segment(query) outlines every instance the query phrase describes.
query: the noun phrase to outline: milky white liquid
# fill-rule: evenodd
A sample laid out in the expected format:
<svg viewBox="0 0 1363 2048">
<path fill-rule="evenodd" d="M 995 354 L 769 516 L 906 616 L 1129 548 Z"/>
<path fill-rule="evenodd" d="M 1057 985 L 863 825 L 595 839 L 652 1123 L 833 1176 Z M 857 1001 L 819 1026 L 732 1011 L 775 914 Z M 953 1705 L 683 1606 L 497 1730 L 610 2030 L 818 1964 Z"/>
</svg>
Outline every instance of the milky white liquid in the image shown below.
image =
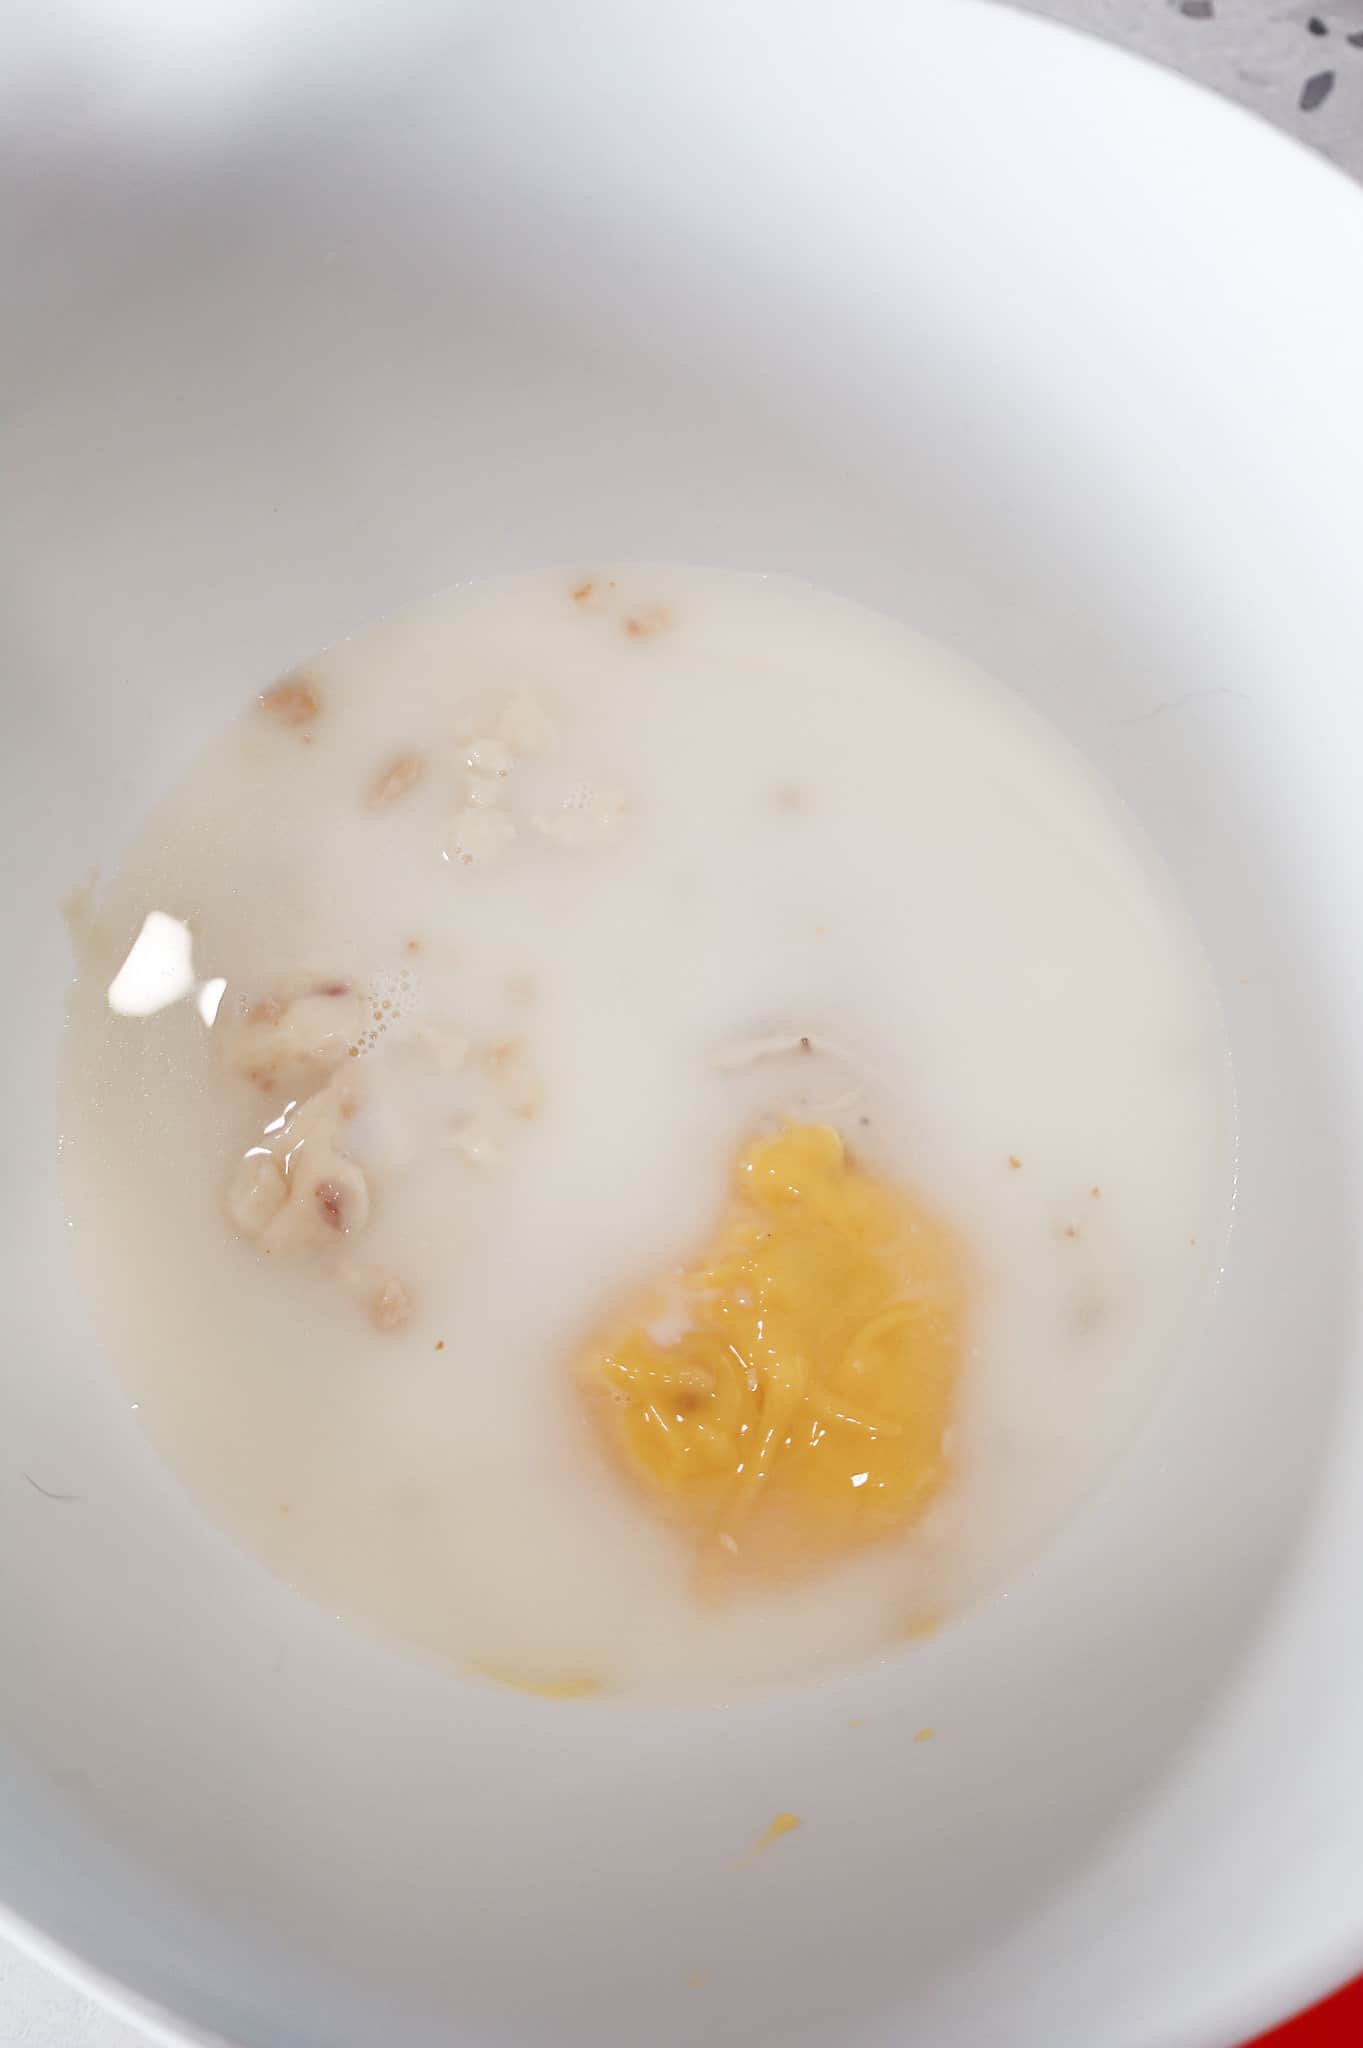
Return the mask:
<svg viewBox="0 0 1363 2048">
<path fill-rule="evenodd" d="M 581 578 L 539 573 L 455 591 L 369 631 L 308 667 L 320 707 L 303 732 L 252 706 L 150 818 L 81 943 L 62 1113 L 71 1220 L 82 1276 L 147 1430 L 196 1496 L 288 1581 L 332 1611 L 472 1668 L 534 1681 L 591 1677 L 609 1688 L 682 1692 L 804 1673 L 891 1646 L 1015 1568 L 1106 1473 L 1178 1357 L 1217 1264 L 1230 1188 L 1226 1066 L 1214 993 L 1185 916 L 1114 800 L 1073 752 L 1020 703 L 898 625 L 799 584 L 690 569 L 629 567 Z M 910 1186 L 961 1233 L 974 1275 L 950 1487 L 914 1530 L 791 1586 L 698 1601 L 692 1548 L 608 1462 L 572 1378 L 577 1348 L 615 1307 L 702 1247 L 724 1211 L 735 1148 L 782 1112 L 834 1121 L 860 1159 Z M 368 1037 L 344 1073 L 359 1103 L 344 1139 L 368 1179 L 369 1225 L 331 1249 L 268 1257 L 227 1222 L 224 1192 L 234 1166 L 284 1104 L 225 1069 L 227 1020 L 301 971 L 364 984 Z M 489 860 L 458 858 L 470 746 L 528 692 L 552 739 L 513 760 L 494 799 L 516 834 Z M 106 994 L 151 911 L 189 924 L 198 991 L 142 1017 L 114 1013 Z M 384 808 L 366 802 L 386 763 L 410 752 L 423 777 Z M 399 1279 L 409 1319 L 380 1331 L 364 1305 L 385 1275 Z M 510 1045 L 528 1098 L 512 1108 L 488 1048 Z M 814 1046 L 747 1059 L 725 1050 L 765 1036 Z M 585 843 L 562 843 L 559 822 L 583 814 Z"/>
</svg>

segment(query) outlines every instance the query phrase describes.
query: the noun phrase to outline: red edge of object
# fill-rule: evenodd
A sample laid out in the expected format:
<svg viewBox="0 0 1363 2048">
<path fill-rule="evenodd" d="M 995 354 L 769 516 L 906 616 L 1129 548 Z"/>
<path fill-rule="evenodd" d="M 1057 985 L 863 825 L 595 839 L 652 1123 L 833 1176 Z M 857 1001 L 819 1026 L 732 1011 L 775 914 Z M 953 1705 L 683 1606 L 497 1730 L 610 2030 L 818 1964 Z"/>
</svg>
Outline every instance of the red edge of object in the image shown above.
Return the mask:
<svg viewBox="0 0 1363 2048">
<path fill-rule="evenodd" d="M 1346 2048 L 1358 2048 L 1363 2041 L 1363 1978 L 1301 2016 L 1250 2044 L 1248 2048 Z"/>
</svg>

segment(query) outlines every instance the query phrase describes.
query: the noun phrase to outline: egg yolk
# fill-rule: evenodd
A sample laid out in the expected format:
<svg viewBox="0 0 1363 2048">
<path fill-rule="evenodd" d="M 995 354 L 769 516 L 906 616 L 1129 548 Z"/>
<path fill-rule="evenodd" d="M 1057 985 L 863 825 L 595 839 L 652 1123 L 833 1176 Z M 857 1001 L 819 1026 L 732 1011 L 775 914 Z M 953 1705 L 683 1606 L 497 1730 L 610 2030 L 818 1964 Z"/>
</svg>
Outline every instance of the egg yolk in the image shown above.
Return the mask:
<svg viewBox="0 0 1363 2048">
<path fill-rule="evenodd" d="M 749 1144 L 736 1159 L 733 1205 L 704 1254 L 586 1351 L 580 1380 L 617 1462 L 660 1509 L 702 1539 L 707 1554 L 766 1571 L 790 1571 L 904 1528 L 918 1516 L 948 1476 L 947 1444 L 962 1351 L 965 1298 L 962 1258 L 953 1232 L 908 1194 L 850 1160 L 835 1130 L 801 1123 Z"/>
</svg>

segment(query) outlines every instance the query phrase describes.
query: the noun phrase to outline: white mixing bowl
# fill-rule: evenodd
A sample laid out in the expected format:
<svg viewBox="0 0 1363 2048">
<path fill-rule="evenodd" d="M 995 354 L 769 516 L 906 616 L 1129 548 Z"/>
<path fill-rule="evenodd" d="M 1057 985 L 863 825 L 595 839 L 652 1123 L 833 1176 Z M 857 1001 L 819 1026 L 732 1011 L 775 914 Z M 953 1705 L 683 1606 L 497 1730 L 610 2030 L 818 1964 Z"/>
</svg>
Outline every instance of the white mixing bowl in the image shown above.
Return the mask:
<svg viewBox="0 0 1363 2048">
<path fill-rule="evenodd" d="M 1363 1961 L 1363 1437 L 1358 1320 L 1363 745 L 1363 193 L 1246 117 L 1092 43 L 972 0 L 538 0 L 360 5 L 32 10 L 11 22 L 1 101 L 7 306 L 0 370 L 6 870 L 5 1389 L 0 1484 L 0 1895 L 35 1942 L 189 2026 L 249 2048 L 665 2048 L 698 2040 L 981 2048 L 1222 2048 Z M 686 558 L 795 572 L 906 616 L 1026 692 L 1122 790 L 1178 877 L 1215 959 L 1237 1063 L 1243 1143 L 1234 1245 L 1210 1331 L 1115 1485 L 1028 1575 L 936 1639 L 833 1683 L 699 1711 L 568 1707 L 469 1687 L 308 1609 L 202 1519 L 143 1442 L 74 1294 L 57 1197 L 53 1089 L 67 957 L 56 906 L 253 686 L 368 618 L 446 581 L 488 570 L 594 555 Z M 741 1852 L 784 1809 L 805 1826 L 755 1863 Z"/>
</svg>

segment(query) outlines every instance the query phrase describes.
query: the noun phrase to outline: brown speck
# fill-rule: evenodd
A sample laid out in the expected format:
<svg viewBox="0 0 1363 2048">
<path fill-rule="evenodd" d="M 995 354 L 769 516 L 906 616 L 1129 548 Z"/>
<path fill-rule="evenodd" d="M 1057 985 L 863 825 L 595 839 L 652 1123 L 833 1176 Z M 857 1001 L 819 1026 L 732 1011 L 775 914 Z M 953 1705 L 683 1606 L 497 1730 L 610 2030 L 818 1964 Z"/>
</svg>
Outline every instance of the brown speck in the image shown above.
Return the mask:
<svg viewBox="0 0 1363 2048">
<path fill-rule="evenodd" d="M 280 999 L 270 996 L 261 999 L 249 1007 L 246 1013 L 246 1022 L 255 1025 L 275 1025 L 283 1018 L 285 1006 Z"/>
<path fill-rule="evenodd" d="M 1076 1240 L 1080 1234 L 1078 1225 L 1072 1221 L 1063 1226 L 1062 1234 L 1068 1240 Z"/>
<path fill-rule="evenodd" d="M 444 1350 L 445 1346 L 445 1340 L 437 1340 L 434 1346 L 435 1351 L 440 1352 Z"/>
<path fill-rule="evenodd" d="M 334 999 L 342 997 L 350 993 L 351 985 L 349 981 L 341 979 L 333 979 L 319 984 L 314 992 L 318 995 Z"/>
<path fill-rule="evenodd" d="M 861 1728 L 864 1724 L 862 1717 L 855 1717 L 848 1720 L 848 1727 L 853 1730 Z"/>
<path fill-rule="evenodd" d="M 292 1513 L 291 1505 L 287 1503 L 281 1503 L 279 1507 L 279 1512 L 281 1516 L 288 1516 Z"/>
<path fill-rule="evenodd" d="M 924 1743 L 934 1739 L 935 1731 L 930 1727 L 925 1727 L 917 1730 L 913 1737 L 914 1743 Z"/>
<path fill-rule="evenodd" d="M 1010 1169 L 1015 1171 L 1021 1170 L 1022 1162 L 1016 1155 L 1009 1155 L 1007 1163 Z"/>
<path fill-rule="evenodd" d="M 699 1990 L 705 1988 L 707 1981 L 704 1971 L 693 1970 L 688 1973 L 686 1981 L 688 1989 Z"/>
<path fill-rule="evenodd" d="M 281 679 L 262 693 L 259 699 L 260 707 L 284 726 L 296 728 L 304 726 L 317 716 L 320 709 L 320 697 L 314 685 L 298 672 Z"/>
<path fill-rule="evenodd" d="M 1195 1236 L 1190 1236 L 1188 1240 L 1190 1247 L 1196 1247 L 1198 1241 Z"/>
<path fill-rule="evenodd" d="M 926 1610 L 908 1620 L 904 1630 L 905 1639 L 911 1641 L 921 1641 L 929 1639 L 939 1633 L 943 1623 L 943 1615 L 933 1610 Z"/>
<path fill-rule="evenodd" d="M 1090 1193 L 1091 1199 L 1097 1200 L 1101 1198 L 1101 1188 L 1095 1185 L 1091 1188 Z"/>
<path fill-rule="evenodd" d="M 754 1845 L 750 1854 L 754 1857 L 760 1854 L 781 1838 L 799 1828 L 801 1824 L 800 1817 L 788 1812 L 777 1815 Z"/>
<path fill-rule="evenodd" d="M 650 637 L 658 632 L 670 622 L 670 613 L 667 607 L 659 604 L 647 607 L 626 616 L 623 627 L 629 637 Z"/>
<path fill-rule="evenodd" d="M 344 1219 L 344 1199 L 341 1189 L 333 1181 L 324 1181 L 317 1184 L 314 1197 L 323 1219 L 330 1228 L 343 1232 L 347 1229 Z"/>
<path fill-rule="evenodd" d="M 774 802 L 776 810 L 789 814 L 803 813 L 809 809 L 809 801 L 806 793 L 795 784 L 781 784 L 774 793 Z"/>
<path fill-rule="evenodd" d="M 800 1050 L 802 1054 L 808 1054 L 812 1052 L 812 1041 L 808 1035 L 801 1035 L 799 1042 Z"/>
<path fill-rule="evenodd" d="M 588 580 L 583 582 L 573 590 L 571 594 L 574 602 L 580 605 L 588 603 L 594 594 L 595 586 L 592 581 Z"/>
<path fill-rule="evenodd" d="M 417 937 L 410 937 L 405 943 L 405 951 L 411 955 L 420 955 L 424 949 L 422 940 Z"/>
<path fill-rule="evenodd" d="M 409 752 L 395 757 L 376 776 L 370 787 L 366 800 L 367 808 L 371 810 L 384 809 L 407 794 L 422 778 L 425 772 L 425 762 L 419 754 Z"/>
</svg>

